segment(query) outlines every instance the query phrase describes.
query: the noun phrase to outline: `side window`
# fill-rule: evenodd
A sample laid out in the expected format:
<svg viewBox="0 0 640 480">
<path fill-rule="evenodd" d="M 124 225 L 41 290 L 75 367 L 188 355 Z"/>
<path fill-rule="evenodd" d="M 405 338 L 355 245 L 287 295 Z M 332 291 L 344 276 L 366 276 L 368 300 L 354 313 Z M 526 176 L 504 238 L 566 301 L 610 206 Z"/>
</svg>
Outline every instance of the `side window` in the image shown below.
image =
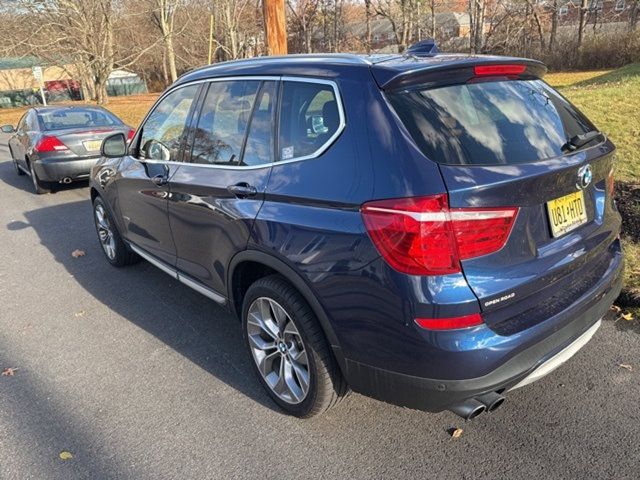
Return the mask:
<svg viewBox="0 0 640 480">
<path fill-rule="evenodd" d="M 271 81 L 263 83 L 257 98 L 250 124 L 243 156 L 241 165 L 252 166 L 273 162 L 274 143 L 273 128 L 272 128 L 276 102 L 276 83 Z"/>
<path fill-rule="evenodd" d="M 17 128 L 18 131 L 26 131 L 26 123 L 27 117 L 29 112 L 28 112 L 24 114 L 18 123 Z"/>
<path fill-rule="evenodd" d="M 27 113 L 26 118 L 26 127 L 25 127 L 27 131 L 37 131 L 39 130 L 38 119 L 36 113 L 33 111 L 31 111 Z"/>
<path fill-rule="evenodd" d="M 279 160 L 288 160 L 307 156 L 316 152 L 327 143 L 338 130 L 341 122 L 340 113 L 334 91 L 332 86 L 325 84 L 290 81 L 284 81 L 281 105 L 279 131 Z"/>
<path fill-rule="evenodd" d="M 169 94 L 157 105 L 142 127 L 142 132 L 139 155 L 141 159 L 168 161 L 177 161 L 182 137 L 188 116 L 198 90 L 198 84 L 180 88 Z"/>
<path fill-rule="evenodd" d="M 195 163 L 226 165 L 238 165 L 247 127 L 261 82 L 257 80 L 248 80 L 244 81 L 223 81 L 211 83 L 202 106 L 194 136 L 191 161 Z"/>
</svg>

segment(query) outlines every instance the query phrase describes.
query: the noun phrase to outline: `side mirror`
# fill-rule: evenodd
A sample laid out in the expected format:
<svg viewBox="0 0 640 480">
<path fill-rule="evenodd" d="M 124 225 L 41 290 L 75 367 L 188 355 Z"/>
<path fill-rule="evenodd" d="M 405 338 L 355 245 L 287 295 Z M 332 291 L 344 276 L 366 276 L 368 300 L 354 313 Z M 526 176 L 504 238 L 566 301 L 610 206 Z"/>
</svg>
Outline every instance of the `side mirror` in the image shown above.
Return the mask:
<svg viewBox="0 0 640 480">
<path fill-rule="evenodd" d="M 6 134 L 14 133 L 17 131 L 13 125 L 4 125 L 0 127 L 0 131 L 3 133 L 8 133 Z"/>
<path fill-rule="evenodd" d="M 105 138 L 102 143 L 100 151 L 101 156 L 108 158 L 117 158 L 125 156 L 127 152 L 127 139 L 123 133 L 116 133 Z"/>
</svg>

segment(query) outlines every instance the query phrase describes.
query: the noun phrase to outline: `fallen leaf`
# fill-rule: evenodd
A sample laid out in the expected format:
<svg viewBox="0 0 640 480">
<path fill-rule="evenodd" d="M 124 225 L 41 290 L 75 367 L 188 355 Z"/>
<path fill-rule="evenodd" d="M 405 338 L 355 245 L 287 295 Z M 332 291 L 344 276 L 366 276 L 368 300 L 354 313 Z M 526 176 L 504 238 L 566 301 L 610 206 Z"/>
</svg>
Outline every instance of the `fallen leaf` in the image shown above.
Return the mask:
<svg viewBox="0 0 640 480">
<path fill-rule="evenodd" d="M 59 458 L 62 460 L 69 460 L 73 458 L 73 456 L 71 452 L 65 451 L 61 451 L 59 455 Z"/>
<path fill-rule="evenodd" d="M 625 313 L 627 314 L 621 314 L 620 318 L 621 318 L 627 321 L 632 321 L 634 318 L 633 314 L 629 313 Z"/>
<path fill-rule="evenodd" d="M 463 429 L 461 428 L 453 428 L 451 432 L 451 437 L 455 439 L 457 439 L 461 437 L 463 433 Z"/>
<path fill-rule="evenodd" d="M 16 368 L 8 367 L 4 369 L 3 370 L 1 373 L 2 376 L 14 376 L 16 371 L 19 370 Z"/>
<path fill-rule="evenodd" d="M 86 312 L 83 310 L 78 312 L 77 312 L 73 315 L 76 317 L 80 317 L 84 316 Z"/>
<path fill-rule="evenodd" d="M 618 366 L 622 368 L 626 369 L 630 371 L 632 371 L 632 369 L 633 369 L 631 365 L 627 364 L 619 364 Z"/>
<path fill-rule="evenodd" d="M 611 305 L 610 310 L 614 311 L 616 313 L 621 313 L 622 309 L 616 305 Z"/>
<path fill-rule="evenodd" d="M 77 249 L 73 251 L 71 255 L 72 255 L 72 257 L 76 258 L 85 256 L 85 252 L 82 250 Z"/>
</svg>

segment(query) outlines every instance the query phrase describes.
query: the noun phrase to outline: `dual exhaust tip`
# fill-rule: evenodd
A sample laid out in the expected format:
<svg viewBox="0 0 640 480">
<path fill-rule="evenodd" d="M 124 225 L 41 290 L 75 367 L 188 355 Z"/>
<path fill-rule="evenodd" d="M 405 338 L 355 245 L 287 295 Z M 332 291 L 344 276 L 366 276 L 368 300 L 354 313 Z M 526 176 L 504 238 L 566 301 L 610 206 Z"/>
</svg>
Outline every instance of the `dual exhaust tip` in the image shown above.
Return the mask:
<svg viewBox="0 0 640 480">
<path fill-rule="evenodd" d="M 450 408 L 452 412 L 466 420 L 471 420 L 476 417 L 485 412 L 493 412 L 503 404 L 506 398 L 496 392 L 491 392 L 467 400 Z"/>
</svg>

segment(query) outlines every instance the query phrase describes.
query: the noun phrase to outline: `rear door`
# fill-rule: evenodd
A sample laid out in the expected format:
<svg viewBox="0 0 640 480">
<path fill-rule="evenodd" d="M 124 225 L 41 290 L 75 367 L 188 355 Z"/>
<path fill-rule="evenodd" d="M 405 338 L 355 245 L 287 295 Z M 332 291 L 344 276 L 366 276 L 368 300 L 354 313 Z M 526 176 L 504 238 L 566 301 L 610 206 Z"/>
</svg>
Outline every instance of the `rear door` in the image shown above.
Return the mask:
<svg viewBox="0 0 640 480">
<path fill-rule="evenodd" d="M 187 160 L 170 180 L 171 195 L 169 205 L 170 222 L 177 249 L 177 266 L 182 278 L 186 277 L 216 292 L 226 292 L 226 269 L 235 253 L 245 249 L 254 220 L 264 200 L 264 194 L 272 166 L 275 148 L 273 126 L 275 122 L 278 83 L 276 78 L 215 80 L 207 85 L 201 107 L 194 117 L 193 126 L 188 142 Z"/>
<path fill-rule="evenodd" d="M 614 147 L 600 135 L 578 149 L 571 145 L 570 140 L 595 130 L 594 126 L 567 101 L 540 80 L 522 80 L 489 77 L 485 81 L 434 88 L 421 88 L 389 95 L 394 107 L 427 157 L 438 162 L 448 191 L 450 208 L 475 207 L 518 207 L 518 212 L 506 244 L 499 251 L 462 261 L 463 274 L 480 302 L 484 320 L 502 334 L 515 333 L 546 319 L 568 307 L 603 276 L 614 254 L 612 248 L 619 226 L 619 217 L 615 210 L 608 181 L 611 173 Z M 482 242 L 483 233 L 479 231 L 477 241 Z"/>
<path fill-rule="evenodd" d="M 125 234 L 127 239 L 166 263 L 175 266 L 176 252 L 169 224 L 168 213 L 169 181 L 180 168 L 188 124 L 197 101 L 200 85 L 196 84 L 176 88 L 159 100 L 141 126 L 128 155 L 122 160 L 116 180 L 118 204 L 126 231 Z"/>
</svg>

